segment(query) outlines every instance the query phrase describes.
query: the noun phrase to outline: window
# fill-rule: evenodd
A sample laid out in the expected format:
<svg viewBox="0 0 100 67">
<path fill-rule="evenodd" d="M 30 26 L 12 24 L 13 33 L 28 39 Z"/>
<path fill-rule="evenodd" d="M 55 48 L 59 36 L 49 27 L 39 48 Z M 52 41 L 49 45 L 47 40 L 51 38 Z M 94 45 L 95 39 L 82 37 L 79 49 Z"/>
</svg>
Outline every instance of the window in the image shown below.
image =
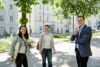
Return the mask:
<svg viewBox="0 0 100 67">
<path fill-rule="evenodd" d="M 10 16 L 10 21 L 14 22 L 13 21 L 13 16 Z"/>
<path fill-rule="evenodd" d="M 42 30 L 42 26 L 40 26 L 40 32 Z"/>
<path fill-rule="evenodd" d="M 10 27 L 10 34 L 14 33 L 14 27 Z"/>
<path fill-rule="evenodd" d="M 3 35 L 3 33 L 5 29 L 5 27 L 1 26 L 0 27 L 0 35 Z"/>
<path fill-rule="evenodd" d="M 13 8 L 13 5 L 11 3 L 10 5 L 10 10 L 14 9 Z"/>
<path fill-rule="evenodd" d="M 4 21 L 4 16 L 2 15 L 0 15 L 0 21 Z"/>
</svg>

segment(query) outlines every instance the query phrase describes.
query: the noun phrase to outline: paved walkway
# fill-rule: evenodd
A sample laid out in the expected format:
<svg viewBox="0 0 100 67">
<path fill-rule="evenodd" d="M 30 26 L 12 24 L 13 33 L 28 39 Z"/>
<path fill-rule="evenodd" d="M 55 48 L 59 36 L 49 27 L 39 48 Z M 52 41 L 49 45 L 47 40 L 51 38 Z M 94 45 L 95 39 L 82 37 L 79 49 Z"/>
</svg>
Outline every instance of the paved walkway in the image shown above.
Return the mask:
<svg viewBox="0 0 100 67">
<path fill-rule="evenodd" d="M 63 41 L 55 44 L 56 49 L 56 53 L 57 54 L 53 55 L 53 67 L 77 67 L 77 65 L 75 55 L 74 48 L 74 44 L 70 42 L 65 42 Z M 100 67 L 100 38 L 94 38 L 92 42 L 92 45 L 91 49 L 92 47 L 93 56 L 91 56 L 88 63 L 88 67 Z M 28 61 L 29 67 L 41 67 L 41 57 L 37 50 L 34 48 L 35 49 L 31 49 L 29 54 L 28 55 Z M 15 66 L 13 62 L 9 62 L 8 57 L 10 57 L 6 54 L 8 53 L 0 53 L 0 67 L 15 67 Z"/>
</svg>

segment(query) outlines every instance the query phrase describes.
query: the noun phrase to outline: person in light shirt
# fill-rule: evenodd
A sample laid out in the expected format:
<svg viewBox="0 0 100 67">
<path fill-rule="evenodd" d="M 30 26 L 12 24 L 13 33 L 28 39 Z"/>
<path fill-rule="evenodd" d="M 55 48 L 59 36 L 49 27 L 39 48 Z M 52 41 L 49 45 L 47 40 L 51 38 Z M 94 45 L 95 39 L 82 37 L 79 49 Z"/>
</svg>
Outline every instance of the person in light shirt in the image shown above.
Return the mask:
<svg viewBox="0 0 100 67">
<path fill-rule="evenodd" d="M 51 32 L 50 34 L 49 27 L 50 26 L 46 25 L 44 27 L 44 32 L 40 35 L 39 44 L 39 51 L 42 57 L 42 67 L 46 67 L 46 57 L 48 61 L 48 67 L 52 67 L 52 53 L 56 53 L 55 52 L 55 48 L 54 45 L 53 34 Z M 52 52 L 52 51 L 53 51 L 54 52 Z"/>
<path fill-rule="evenodd" d="M 8 53 L 11 57 L 12 61 L 15 61 L 16 67 L 22 67 L 23 64 L 23 67 L 28 67 L 28 64 L 26 54 L 29 49 L 28 44 L 28 37 L 29 39 L 28 31 L 26 26 L 20 26 L 18 35 L 14 37 L 14 38 L 11 45 L 10 46 Z"/>
</svg>

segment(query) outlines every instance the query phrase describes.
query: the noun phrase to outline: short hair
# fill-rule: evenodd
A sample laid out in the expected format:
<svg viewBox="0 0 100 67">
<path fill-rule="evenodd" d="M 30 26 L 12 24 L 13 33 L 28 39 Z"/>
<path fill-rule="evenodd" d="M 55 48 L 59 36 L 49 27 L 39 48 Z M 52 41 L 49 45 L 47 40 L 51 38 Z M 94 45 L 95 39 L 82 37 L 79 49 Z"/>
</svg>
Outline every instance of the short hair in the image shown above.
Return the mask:
<svg viewBox="0 0 100 67">
<path fill-rule="evenodd" d="M 82 17 L 84 21 L 85 19 L 85 17 L 83 16 L 77 16 L 77 19 L 81 17 L 81 19 Z"/>
<path fill-rule="evenodd" d="M 49 25 L 46 25 L 44 26 L 49 28 Z"/>
</svg>

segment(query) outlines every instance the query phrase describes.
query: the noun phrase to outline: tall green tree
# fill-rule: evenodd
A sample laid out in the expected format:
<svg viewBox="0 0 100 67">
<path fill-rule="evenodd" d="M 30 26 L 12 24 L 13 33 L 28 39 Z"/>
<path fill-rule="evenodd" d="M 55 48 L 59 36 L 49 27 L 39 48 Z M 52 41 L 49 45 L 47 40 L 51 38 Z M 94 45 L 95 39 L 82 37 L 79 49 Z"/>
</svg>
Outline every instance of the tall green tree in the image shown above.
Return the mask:
<svg viewBox="0 0 100 67">
<path fill-rule="evenodd" d="M 98 7 L 100 3 L 100 0 L 48 0 L 50 1 L 46 0 L 42 0 L 49 3 L 50 3 L 54 9 L 52 10 L 56 11 L 53 13 L 56 13 L 59 17 L 59 14 L 62 14 L 63 17 L 66 18 L 67 18 L 72 15 L 82 15 L 86 17 L 90 16 L 91 15 L 99 13 L 100 7 Z M 59 13 L 59 12 L 60 12 L 61 13 Z"/>
<path fill-rule="evenodd" d="M 63 17 L 63 19 L 67 19 L 69 17 L 73 16 L 73 33 L 74 31 L 74 16 L 81 15 L 87 18 L 88 17 L 92 15 L 95 15 L 99 13 L 100 9 L 100 0 L 43 0 L 46 4 L 49 3 L 50 3 L 53 8 L 54 13 L 58 18 L 58 20 L 61 20 Z"/>
<path fill-rule="evenodd" d="M 31 6 L 33 5 L 37 5 L 38 3 L 38 1 L 36 0 L 14 0 L 16 5 L 17 7 L 18 5 L 19 11 L 20 11 L 22 16 L 21 15 L 20 22 L 21 25 L 26 25 L 28 22 L 27 14 L 30 13 L 31 13 L 32 9 Z"/>
<path fill-rule="evenodd" d="M 63 13 L 65 18 L 69 16 L 70 15 L 81 15 L 87 17 L 91 15 L 94 15 L 99 13 L 99 8 L 97 7 L 100 3 L 100 0 L 62 0 L 61 5 L 61 9 L 62 7 Z"/>
</svg>

